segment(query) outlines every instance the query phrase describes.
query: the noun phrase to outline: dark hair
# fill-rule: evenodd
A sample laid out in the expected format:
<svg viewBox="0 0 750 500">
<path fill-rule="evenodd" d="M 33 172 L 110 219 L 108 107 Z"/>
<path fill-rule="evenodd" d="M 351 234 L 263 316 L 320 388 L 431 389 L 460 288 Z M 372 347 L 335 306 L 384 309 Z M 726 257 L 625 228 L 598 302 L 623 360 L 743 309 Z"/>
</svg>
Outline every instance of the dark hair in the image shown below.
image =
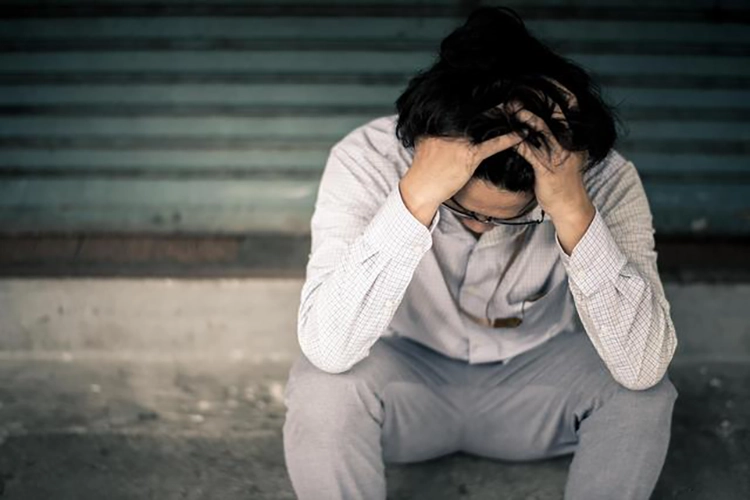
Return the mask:
<svg viewBox="0 0 750 500">
<path fill-rule="evenodd" d="M 441 42 L 439 57 L 429 69 L 418 71 L 396 102 L 398 118 L 395 134 L 405 148 L 414 148 L 419 136 L 466 137 L 474 144 L 514 131 L 526 136 L 525 141 L 548 152 L 549 147 L 543 135 L 508 113 L 500 105 L 517 99 L 527 109 L 543 119 L 562 147 L 569 151 L 588 151 L 588 160 L 585 169 L 602 160 L 613 146 L 617 138 L 615 110 L 601 100 L 598 86 L 583 68 L 556 53 L 530 34 L 518 14 L 507 7 L 480 7 L 472 12 L 464 24 L 453 31 Z M 534 184 L 533 167 L 512 148 L 485 159 L 476 170 L 473 176 L 490 182 L 499 187 L 516 192 L 532 192 Z M 557 102 L 565 117 L 565 121 L 552 117 Z M 566 91 L 559 84 L 576 96 L 571 103 Z"/>
</svg>

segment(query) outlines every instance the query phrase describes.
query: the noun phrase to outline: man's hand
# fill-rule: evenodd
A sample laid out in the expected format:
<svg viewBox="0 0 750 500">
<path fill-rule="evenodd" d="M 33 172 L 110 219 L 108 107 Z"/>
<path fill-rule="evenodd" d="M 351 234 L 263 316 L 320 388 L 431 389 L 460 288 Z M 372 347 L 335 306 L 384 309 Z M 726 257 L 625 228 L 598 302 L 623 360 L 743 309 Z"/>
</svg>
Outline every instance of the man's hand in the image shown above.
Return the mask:
<svg viewBox="0 0 750 500">
<path fill-rule="evenodd" d="M 526 123 L 534 129 L 544 134 L 550 147 L 549 153 L 526 142 L 519 144 L 515 149 L 534 167 L 535 177 L 535 195 L 540 205 L 552 220 L 562 247 L 570 256 L 575 246 L 585 233 L 594 217 L 595 209 L 586 190 L 583 182 L 582 169 L 588 158 L 587 152 L 577 152 L 565 150 L 558 142 L 546 124 L 540 117 L 521 107 L 519 103 L 514 101 L 505 108 L 510 112 L 515 112 L 518 119 Z M 564 120 L 564 115 L 556 103 L 553 117 Z"/>
<path fill-rule="evenodd" d="M 406 206 L 419 221 L 428 226 L 440 204 L 454 195 L 470 180 L 474 172 L 483 160 L 499 152 L 521 143 L 523 138 L 514 132 L 496 137 L 475 145 L 465 138 L 420 137 L 416 143 L 414 159 L 406 175 L 401 179 L 399 186 Z"/>
</svg>

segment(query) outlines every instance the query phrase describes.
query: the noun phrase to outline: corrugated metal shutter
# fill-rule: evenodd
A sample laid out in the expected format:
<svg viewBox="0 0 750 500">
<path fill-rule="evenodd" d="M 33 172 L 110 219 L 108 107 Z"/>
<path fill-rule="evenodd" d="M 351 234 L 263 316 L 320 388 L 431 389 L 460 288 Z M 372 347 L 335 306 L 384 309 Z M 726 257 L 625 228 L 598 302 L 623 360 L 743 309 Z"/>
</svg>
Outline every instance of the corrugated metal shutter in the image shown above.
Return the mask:
<svg viewBox="0 0 750 500">
<path fill-rule="evenodd" d="M 442 0 L 406 2 L 394 0 L 364 1 L 206 1 L 8 1 L 0 3 L 0 234 L 243 235 L 264 232 L 306 234 L 319 179 L 330 146 L 353 128 L 374 117 L 393 112 L 393 102 L 411 75 L 431 62 L 440 39 L 480 3 L 513 6 L 522 16 L 532 31 L 597 75 L 609 101 L 619 105 L 630 132 L 618 146 L 638 166 L 649 194 L 658 234 L 750 235 L 750 10 L 744 1 L 672 0 L 550 0 L 492 2 Z"/>
</svg>

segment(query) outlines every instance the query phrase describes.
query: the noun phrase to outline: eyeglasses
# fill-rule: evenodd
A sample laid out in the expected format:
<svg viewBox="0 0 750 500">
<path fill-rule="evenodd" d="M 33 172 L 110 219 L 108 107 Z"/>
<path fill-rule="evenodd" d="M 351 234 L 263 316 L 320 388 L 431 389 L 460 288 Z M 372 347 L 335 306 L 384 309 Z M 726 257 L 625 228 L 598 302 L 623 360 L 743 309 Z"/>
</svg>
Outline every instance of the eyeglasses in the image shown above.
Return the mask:
<svg viewBox="0 0 750 500">
<path fill-rule="evenodd" d="M 467 209 L 457 202 L 455 198 L 451 196 L 450 201 L 457 205 L 460 209 L 451 206 L 444 202 L 441 204 L 457 216 L 463 218 L 475 220 L 484 224 L 497 225 L 518 225 L 539 224 L 544 221 L 545 212 L 541 208 L 539 211 L 540 215 L 535 216 L 533 213 L 537 205 L 535 198 L 531 200 L 529 204 L 522 210 L 520 214 L 511 218 L 505 219 L 482 215 Z"/>
</svg>

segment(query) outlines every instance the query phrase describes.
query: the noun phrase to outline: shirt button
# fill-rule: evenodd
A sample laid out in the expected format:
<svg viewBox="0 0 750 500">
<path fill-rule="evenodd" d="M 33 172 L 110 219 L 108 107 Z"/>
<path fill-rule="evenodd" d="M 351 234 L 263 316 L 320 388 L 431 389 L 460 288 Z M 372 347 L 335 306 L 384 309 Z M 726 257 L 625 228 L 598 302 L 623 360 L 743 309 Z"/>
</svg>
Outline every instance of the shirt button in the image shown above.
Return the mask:
<svg viewBox="0 0 750 500">
<path fill-rule="evenodd" d="M 395 306 L 395 301 L 389 299 L 385 301 L 385 305 L 386 309 L 390 310 L 391 309 Z"/>
<path fill-rule="evenodd" d="M 422 253 L 423 250 L 421 246 L 420 246 L 417 245 L 413 246 L 412 250 L 414 254 L 418 254 Z"/>
</svg>

